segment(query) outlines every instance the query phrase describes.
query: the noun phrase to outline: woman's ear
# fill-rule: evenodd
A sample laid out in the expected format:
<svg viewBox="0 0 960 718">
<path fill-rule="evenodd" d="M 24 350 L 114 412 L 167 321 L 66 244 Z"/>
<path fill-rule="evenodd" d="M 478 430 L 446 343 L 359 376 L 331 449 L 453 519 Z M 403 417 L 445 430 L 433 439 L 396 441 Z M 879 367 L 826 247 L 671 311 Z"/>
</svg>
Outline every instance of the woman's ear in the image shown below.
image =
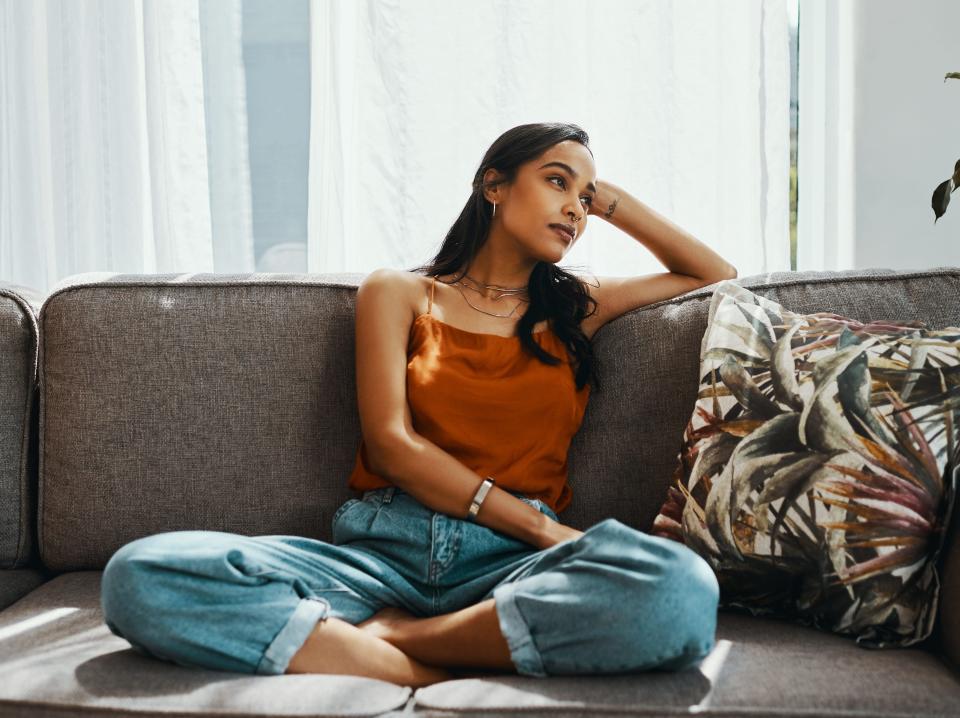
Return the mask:
<svg viewBox="0 0 960 718">
<path fill-rule="evenodd" d="M 482 190 L 485 198 L 488 202 L 499 204 L 503 200 L 502 177 L 500 172 L 493 168 L 489 168 L 484 172 L 483 179 L 484 190 Z"/>
</svg>

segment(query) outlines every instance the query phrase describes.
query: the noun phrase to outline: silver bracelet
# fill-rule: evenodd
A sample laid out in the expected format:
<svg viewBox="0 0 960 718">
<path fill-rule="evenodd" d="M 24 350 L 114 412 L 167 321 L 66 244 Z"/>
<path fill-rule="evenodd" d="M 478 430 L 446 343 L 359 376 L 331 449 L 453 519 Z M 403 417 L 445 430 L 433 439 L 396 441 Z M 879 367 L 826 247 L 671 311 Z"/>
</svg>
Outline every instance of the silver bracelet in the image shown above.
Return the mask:
<svg viewBox="0 0 960 718">
<path fill-rule="evenodd" d="M 467 521 L 475 522 L 479 510 L 482 503 L 495 482 L 494 477 L 487 476 L 481 484 L 474 497 L 466 518 Z"/>
</svg>

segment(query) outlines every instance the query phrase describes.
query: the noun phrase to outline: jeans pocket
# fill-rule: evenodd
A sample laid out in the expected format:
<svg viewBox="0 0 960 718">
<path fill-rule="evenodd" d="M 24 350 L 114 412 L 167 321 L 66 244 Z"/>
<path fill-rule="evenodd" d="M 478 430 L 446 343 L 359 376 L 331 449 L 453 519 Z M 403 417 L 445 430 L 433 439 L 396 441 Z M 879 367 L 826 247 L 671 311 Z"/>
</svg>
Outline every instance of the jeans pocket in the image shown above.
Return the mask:
<svg viewBox="0 0 960 718">
<path fill-rule="evenodd" d="M 332 519 L 332 524 L 335 525 L 345 512 L 350 508 L 362 502 L 362 499 L 351 498 L 338 508 Z"/>
</svg>

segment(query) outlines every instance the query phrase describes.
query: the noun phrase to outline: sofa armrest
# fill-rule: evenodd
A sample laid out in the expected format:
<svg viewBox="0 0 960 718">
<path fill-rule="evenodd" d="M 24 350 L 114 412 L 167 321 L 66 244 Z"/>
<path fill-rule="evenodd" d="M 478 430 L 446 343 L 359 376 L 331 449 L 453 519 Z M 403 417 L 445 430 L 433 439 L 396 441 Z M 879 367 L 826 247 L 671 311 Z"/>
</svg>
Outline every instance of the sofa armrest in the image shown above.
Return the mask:
<svg viewBox="0 0 960 718">
<path fill-rule="evenodd" d="M 960 675 L 960 539 L 958 526 L 960 515 L 960 507 L 955 505 L 949 518 L 941 554 L 938 558 L 938 572 L 941 581 L 936 628 L 932 637 L 936 648 L 947 663 Z M 956 486 L 960 466 L 953 469 L 953 481 Z"/>
<path fill-rule="evenodd" d="M 0 541 L 0 569 L 22 569 L 39 568 L 36 536 L 37 532 L 38 471 L 37 451 L 39 398 L 37 389 L 38 349 L 37 297 L 34 293 L 27 298 L 12 285 L 0 283 L 0 458 Z M 10 586 L 11 576 L 0 578 L 6 584 Z M 0 589 L 0 600 L 4 595 L 4 589 Z"/>
<path fill-rule="evenodd" d="M 0 570 L 0 612 L 50 579 L 50 575 L 41 568 L 32 568 Z"/>
</svg>

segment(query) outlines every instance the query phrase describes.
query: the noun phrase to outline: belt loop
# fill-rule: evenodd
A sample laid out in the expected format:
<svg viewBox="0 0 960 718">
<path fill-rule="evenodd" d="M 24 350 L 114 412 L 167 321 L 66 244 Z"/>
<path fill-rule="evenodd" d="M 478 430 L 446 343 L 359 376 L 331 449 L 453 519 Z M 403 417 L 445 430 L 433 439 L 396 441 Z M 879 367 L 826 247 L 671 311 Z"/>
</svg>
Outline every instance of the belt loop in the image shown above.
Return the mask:
<svg viewBox="0 0 960 718">
<path fill-rule="evenodd" d="M 395 486 L 389 486 L 385 492 L 382 501 L 385 504 L 390 503 L 392 499 L 395 492 L 396 488 Z"/>
</svg>

